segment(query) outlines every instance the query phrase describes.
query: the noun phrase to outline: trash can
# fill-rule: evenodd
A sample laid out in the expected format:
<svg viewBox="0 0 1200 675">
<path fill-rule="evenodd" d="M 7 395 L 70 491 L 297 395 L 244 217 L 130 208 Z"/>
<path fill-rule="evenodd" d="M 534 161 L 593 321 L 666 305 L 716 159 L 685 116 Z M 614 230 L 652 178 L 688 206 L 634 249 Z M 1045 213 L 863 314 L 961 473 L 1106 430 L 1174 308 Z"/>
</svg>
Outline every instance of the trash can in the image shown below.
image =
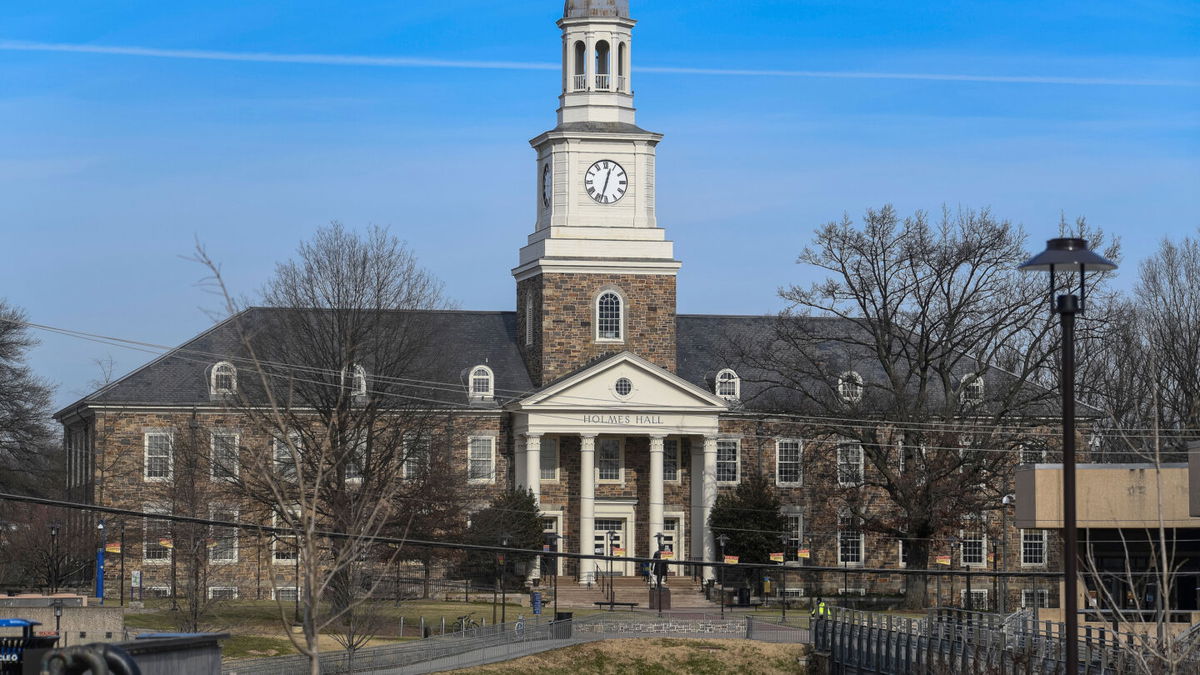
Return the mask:
<svg viewBox="0 0 1200 675">
<path fill-rule="evenodd" d="M 671 592 L 669 588 L 665 587 L 660 589 L 656 587 L 649 590 L 649 608 L 652 610 L 671 610 Z M 659 606 L 661 597 L 661 607 Z"/>
<path fill-rule="evenodd" d="M 568 639 L 572 637 L 573 625 L 573 613 L 569 612 L 556 612 L 552 632 L 554 639 Z"/>
<path fill-rule="evenodd" d="M 745 587 L 737 589 L 737 604 L 740 606 L 749 606 L 751 601 L 751 589 L 748 587 Z"/>
</svg>

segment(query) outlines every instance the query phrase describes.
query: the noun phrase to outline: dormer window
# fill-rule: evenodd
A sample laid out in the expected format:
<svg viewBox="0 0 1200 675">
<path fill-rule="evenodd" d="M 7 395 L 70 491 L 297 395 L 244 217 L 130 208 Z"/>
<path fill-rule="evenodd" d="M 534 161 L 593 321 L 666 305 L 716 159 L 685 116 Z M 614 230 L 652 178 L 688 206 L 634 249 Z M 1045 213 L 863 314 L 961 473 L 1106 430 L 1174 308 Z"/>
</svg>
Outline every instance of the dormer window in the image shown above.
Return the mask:
<svg viewBox="0 0 1200 675">
<path fill-rule="evenodd" d="M 342 387 L 350 386 L 350 395 L 355 398 L 365 398 L 367 395 L 367 378 L 365 369 L 361 365 L 353 364 L 349 369 L 342 372 L 341 379 L 341 383 Z M 351 381 L 347 383 L 347 372 L 351 373 Z"/>
<path fill-rule="evenodd" d="M 837 387 L 839 398 L 845 403 L 857 403 L 861 401 L 864 393 L 864 381 L 861 375 L 854 371 L 846 371 L 839 378 Z"/>
<path fill-rule="evenodd" d="M 715 392 L 717 396 L 729 400 L 736 400 L 740 398 L 740 378 L 732 369 L 723 369 L 717 375 L 716 379 Z"/>
<path fill-rule="evenodd" d="M 237 383 L 237 372 L 235 367 L 229 362 L 220 362 L 212 367 L 210 382 L 210 392 L 212 396 L 230 395 L 236 393 Z"/>
<path fill-rule="evenodd" d="M 469 380 L 470 398 L 473 400 L 491 400 L 494 396 L 494 375 L 492 370 L 488 366 L 480 365 L 473 368 Z"/>
<path fill-rule="evenodd" d="M 972 374 L 965 375 L 961 382 L 961 400 L 967 404 L 974 405 L 982 403 L 984 399 L 984 382 L 982 377 Z"/>
<path fill-rule="evenodd" d="M 596 324 L 597 328 L 596 339 L 602 342 L 619 342 L 623 340 L 623 299 L 615 290 L 604 291 L 596 300 Z"/>
</svg>

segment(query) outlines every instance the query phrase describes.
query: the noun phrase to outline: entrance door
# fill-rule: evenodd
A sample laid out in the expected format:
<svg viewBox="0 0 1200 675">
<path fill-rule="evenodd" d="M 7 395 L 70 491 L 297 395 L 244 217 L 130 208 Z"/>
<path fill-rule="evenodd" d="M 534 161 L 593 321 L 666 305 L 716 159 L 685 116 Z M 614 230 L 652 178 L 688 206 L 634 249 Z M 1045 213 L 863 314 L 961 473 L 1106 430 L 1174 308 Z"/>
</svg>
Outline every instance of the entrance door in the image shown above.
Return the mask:
<svg viewBox="0 0 1200 675">
<path fill-rule="evenodd" d="M 621 555 L 615 551 L 625 547 L 625 519 L 595 519 L 594 524 L 594 552 L 599 555 Z M 620 563 L 605 561 L 594 561 L 596 568 L 596 576 L 622 576 L 626 574 L 626 563 Z M 609 541 L 610 531 L 613 535 L 611 545 Z"/>
<path fill-rule="evenodd" d="M 676 518 L 665 518 L 663 525 L 663 540 L 662 542 L 664 549 L 674 552 L 673 560 L 680 560 L 683 555 L 680 538 L 680 519 Z M 678 576 L 681 569 L 681 567 L 674 565 L 668 565 L 668 576 Z"/>
</svg>

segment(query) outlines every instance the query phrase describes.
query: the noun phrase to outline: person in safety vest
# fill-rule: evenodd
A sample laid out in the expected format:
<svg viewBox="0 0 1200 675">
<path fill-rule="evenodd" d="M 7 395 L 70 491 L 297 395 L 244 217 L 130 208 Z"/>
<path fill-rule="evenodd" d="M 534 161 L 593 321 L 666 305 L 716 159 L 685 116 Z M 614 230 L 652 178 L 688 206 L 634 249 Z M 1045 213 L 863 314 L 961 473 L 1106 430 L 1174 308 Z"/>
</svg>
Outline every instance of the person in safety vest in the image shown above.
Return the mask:
<svg viewBox="0 0 1200 675">
<path fill-rule="evenodd" d="M 815 602 L 811 611 L 811 617 L 822 619 L 829 617 L 830 612 L 825 602 L 819 597 L 818 597 Z"/>
</svg>

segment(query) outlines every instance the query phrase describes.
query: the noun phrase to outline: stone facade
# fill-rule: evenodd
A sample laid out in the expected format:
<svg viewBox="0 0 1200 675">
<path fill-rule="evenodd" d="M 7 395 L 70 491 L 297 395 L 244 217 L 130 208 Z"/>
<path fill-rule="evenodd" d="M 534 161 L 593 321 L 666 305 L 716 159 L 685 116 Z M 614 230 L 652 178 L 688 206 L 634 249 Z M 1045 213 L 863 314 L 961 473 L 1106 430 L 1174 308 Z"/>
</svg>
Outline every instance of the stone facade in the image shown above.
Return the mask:
<svg viewBox="0 0 1200 675">
<path fill-rule="evenodd" d="M 602 356 L 628 350 L 672 372 L 676 365 L 676 277 L 671 275 L 543 273 L 518 283 L 517 295 L 520 343 L 530 373 L 536 385 L 545 385 Z M 623 339 L 618 341 L 597 341 L 595 331 L 596 300 L 604 290 L 616 290 L 623 299 L 624 324 Z M 534 325 L 532 345 L 526 345 L 526 305 L 533 302 L 532 320 Z"/>
</svg>

